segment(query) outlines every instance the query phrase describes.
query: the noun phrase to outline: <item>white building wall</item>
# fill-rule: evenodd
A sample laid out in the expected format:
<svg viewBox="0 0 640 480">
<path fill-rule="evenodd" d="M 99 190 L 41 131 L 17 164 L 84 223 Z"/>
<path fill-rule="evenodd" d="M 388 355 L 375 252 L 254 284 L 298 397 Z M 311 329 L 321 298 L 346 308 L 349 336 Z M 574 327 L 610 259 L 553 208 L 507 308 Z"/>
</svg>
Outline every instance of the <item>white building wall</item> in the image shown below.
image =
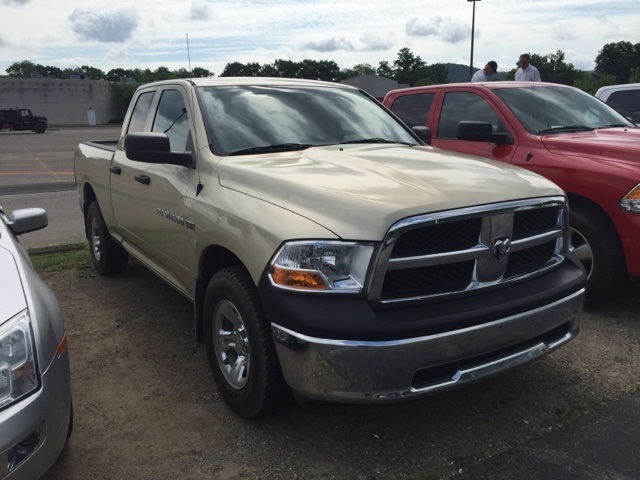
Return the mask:
<svg viewBox="0 0 640 480">
<path fill-rule="evenodd" d="M 47 117 L 50 126 L 61 126 L 88 125 L 90 120 L 94 118 L 97 125 L 105 124 L 118 120 L 118 113 L 113 97 L 112 88 L 109 82 L 97 80 L 26 79 L 21 78 L 0 78 L 0 109 L 13 108 L 29 108 L 33 114 Z M 93 109 L 94 113 L 88 114 L 88 109 Z"/>
</svg>

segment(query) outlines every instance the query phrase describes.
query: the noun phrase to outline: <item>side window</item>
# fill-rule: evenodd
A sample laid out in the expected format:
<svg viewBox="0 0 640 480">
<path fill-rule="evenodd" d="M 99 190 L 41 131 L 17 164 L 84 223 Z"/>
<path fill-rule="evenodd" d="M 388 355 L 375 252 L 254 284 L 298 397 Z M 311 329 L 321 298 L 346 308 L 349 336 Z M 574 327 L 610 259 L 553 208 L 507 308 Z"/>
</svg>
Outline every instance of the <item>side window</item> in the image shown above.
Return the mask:
<svg viewBox="0 0 640 480">
<path fill-rule="evenodd" d="M 623 116 L 631 118 L 634 123 L 640 123 L 640 89 L 633 90 L 624 90 L 612 93 L 606 103 L 623 115 Z"/>
<path fill-rule="evenodd" d="M 164 133 L 169 137 L 170 143 L 171 152 L 185 152 L 188 148 L 190 137 L 189 123 L 183 98 L 179 90 L 165 90 L 162 93 L 154 121 L 152 131 Z"/>
<path fill-rule="evenodd" d="M 448 138 L 453 139 L 457 138 L 457 130 L 459 122 L 465 120 L 481 121 L 491 123 L 493 132 L 506 132 L 504 125 L 500 122 L 498 116 L 490 105 L 481 97 L 475 93 L 467 92 L 450 92 L 445 95 L 437 131 L 437 138 Z"/>
<path fill-rule="evenodd" d="M 436 93 L 427 93 L 423 94 L 414 94 L 402 96 L 397 98 L 391 107 L 391 111 L 395 114 L 409 127 L 418 126 L 425 126 L 427 121 L 428 116 L 435 94 Z"/>
<path fill-rule="evenodd" d="M 152 92 L 147 92 L 140 95 L 137 100 L 133 110 L 128 128 L 127 133 L 143 132 L 145 126 L 149 111 L 155 92 L 151 91 Z"/>
</svg>

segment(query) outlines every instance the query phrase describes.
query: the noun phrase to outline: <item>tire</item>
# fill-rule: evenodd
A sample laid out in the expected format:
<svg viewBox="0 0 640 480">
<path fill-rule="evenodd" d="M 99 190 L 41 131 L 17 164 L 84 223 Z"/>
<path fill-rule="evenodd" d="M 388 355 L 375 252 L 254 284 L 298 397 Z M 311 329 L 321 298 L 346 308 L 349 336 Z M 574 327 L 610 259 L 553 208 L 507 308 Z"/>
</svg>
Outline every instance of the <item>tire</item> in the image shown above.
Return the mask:
<svg viewBox="0 0 640 480">
<path fill-rule="evenodd" d="M 624 279 L 625 273 L 625 266 L 622 248 L 618 237 L 608 218 L 598 210 L 579 205 L 570 208 L 570 239 L 569 248 L 586 269 L 588 277 L 586 291 L 588 305 L 597 303 L 614 294 Z"/>
<path fill-rule="evenodd" d="M 128 253 L 118 244 L 113 239 L 109 233 L 100 210 L 98 203 L 94 201 L 90 205 L 87 213 L 86 224 L 86 229 L 92 262 L 97 272 L 102 275 L 108 276 L 122 272 L 126 267 L 128 259 Z"/>
<path fill-rule="evenodd" d="M 34 132 L 40 134 L 45 132 L 46 128 L 46 126 L 42 123 L 36 123 L 34 126 Z"/>
<path fill-rule="evenodd" d="M 291 402 L 292 398 L 291 392 L 282 375 L 270 329 L 263 312 L 254 283 L 244 268 L 239 265 L 221 270 L 213 276 L 207 288 L 204 307 L 204 340 L 210 367 L 215 381 L 221 395 L 232 411 L 245 418 L 252 418 L 276 411 Z"/>
</svg>

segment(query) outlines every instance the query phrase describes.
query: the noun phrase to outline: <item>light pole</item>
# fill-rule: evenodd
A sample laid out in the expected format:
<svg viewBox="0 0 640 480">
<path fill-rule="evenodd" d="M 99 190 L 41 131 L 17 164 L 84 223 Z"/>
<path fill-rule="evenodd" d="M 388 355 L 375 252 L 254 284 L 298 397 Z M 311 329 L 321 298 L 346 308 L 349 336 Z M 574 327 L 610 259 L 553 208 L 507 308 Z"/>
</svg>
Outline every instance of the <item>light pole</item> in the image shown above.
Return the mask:
<svg viewBox="0 0 640 480">
<path fill-rule="evenodd" d="M 480 0 L 467 0 L 467 2 L 472 2 L 473 4 L 472 22 L 471 41 L 470 66 L 469 64 L 469 80 L 471 80 L 473 73 L 473 64 L 474 42 L 474 38 L 475 16 L 475 3 L 478 1 L 482 1 Z"/>
</svg>

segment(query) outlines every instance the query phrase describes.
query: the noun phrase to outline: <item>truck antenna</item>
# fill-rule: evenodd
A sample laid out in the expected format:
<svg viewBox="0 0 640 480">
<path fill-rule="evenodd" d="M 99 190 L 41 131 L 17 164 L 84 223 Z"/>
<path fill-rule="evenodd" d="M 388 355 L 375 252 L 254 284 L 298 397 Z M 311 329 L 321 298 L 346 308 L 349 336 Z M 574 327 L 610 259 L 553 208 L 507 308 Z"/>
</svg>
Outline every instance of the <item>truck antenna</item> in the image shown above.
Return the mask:
<svg viewBox="0 0 640 480">
<path fill-rule="evenodd" d="M 189 72 L 192 77 L 191 65 L 190 60 L 190 56 L 189 41 L 188 32 L 186 35 L 186 42 L 188 58 L 188 62 Z"/>
</svg>

